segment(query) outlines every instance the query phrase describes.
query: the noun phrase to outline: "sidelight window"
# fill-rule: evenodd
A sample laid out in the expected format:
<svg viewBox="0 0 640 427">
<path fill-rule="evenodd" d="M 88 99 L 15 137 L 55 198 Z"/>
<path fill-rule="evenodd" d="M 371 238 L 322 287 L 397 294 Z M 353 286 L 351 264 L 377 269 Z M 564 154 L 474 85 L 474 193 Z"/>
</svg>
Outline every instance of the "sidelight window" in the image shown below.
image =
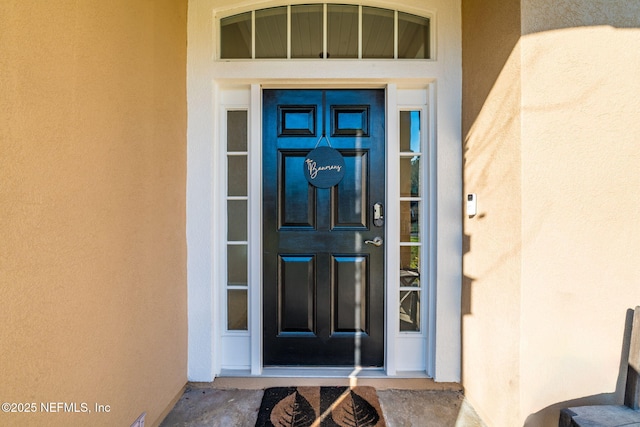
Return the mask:
<svg viewBox="0 0 640 427">
<path fill-rule="evenodd" d="M 422 181 L 421 164 L 423 159 L 421 144 L 421 116 L 419 110 L 399 111 L 400 171 L 400 246 L 399 301 L 400 332 L 421 332 L 421 299 L 422 295 L 421 274 L 423 238 L 422 228 Z"/>
<path fill-rule="evenodd" d="M 220 59 L 404 59 L 431 59 L 431 18 L 389 9 L 345 4 L 304 4 L 261 9 L 221 18 L 220 23 Z"/>
<path fill-rule="evenodd" d="M 227 273 L 226 295 L 227 331 L 248 331 L 248 180 L 248 115 L 246 110 L 228 110 L 227 115 L 227 131 L 226 146 L 227 168 Z"/>
</svg>

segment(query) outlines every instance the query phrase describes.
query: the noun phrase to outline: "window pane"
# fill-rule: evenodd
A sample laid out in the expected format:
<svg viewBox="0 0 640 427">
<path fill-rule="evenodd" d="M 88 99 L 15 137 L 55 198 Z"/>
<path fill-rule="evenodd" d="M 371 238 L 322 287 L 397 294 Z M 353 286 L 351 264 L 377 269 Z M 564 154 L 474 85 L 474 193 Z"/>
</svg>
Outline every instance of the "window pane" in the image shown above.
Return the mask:
<svg viewBox="0 0 640 427">
<path fill-rule="evenodd" d="M 327 17 L 328 21 L 328 28 L 327 32 L 328 42 L 328 49 L 327 56 L 330 58 L 357 58 L 358 54 L 358 7 L 350 5 L 328 5 Z"/>
<path fill-rule="evenodd" d="M 247 290 L 227 290 L 227 330 L 248 330 L 247 311 Z"/>
<path fill-rule="evenodd" d="M 256 51 L 255 58 L 286 58 L 287 54 L 287 7 L 268 8 L 255 11 L 255 29 L 256 33 L 255 46 Z"/>
<path fill-rule="evenodd" d="M 227 218 L 228 217 L 228 241 L 247 241 L 247 200 L 230 200 L 227 202 L 228 206 Z"/>
<path fill-rule="evenodd" d="M 362 54 L 363 58 L 393 58 L 394 54 L 394 11 L 390 10 L 368 7 L 363 7 L 362 10 Z"/>
<path fill-rule="evenodd" d="M 251 58 L 251 13 L 247 12 L 239 15 L 221 19 L 221 58 Z"/>
<path fill-rule="evenodd" d="M 243 156 L 228 156 L 228 196 L 247 196 L 247 156 L 241 155 Z"/>
<path fill-rule="evenodd" d="M 419 241 L 419 214 L 420 202 L 414 201 L 400 201 L 400 242 L 415 242 Z"/>
<path fill-rule="evenodd" d="M 322 32 L 323 24 L 323 5 L 299 5 L 291 7 L 291 52 L 292 58 L 322 58 L 323 40 Z"/>
<path fill-rule="evenodd" d="M 420 274 L 419 270 L 420 264 L 420 246 L 400 246 L 400 287 L 420 287 Z"/>
<path fill-rule="evenodd" d="M 420 125 L 420 111 L 400 111 L 400 152 L 421 152 Z"/>
<path fill-rule="evenodd" d="M 398 13 L 398 58 L 409 59 L 426 59 L 430 58 L 429 45 L 429 19 L 405 13 Z"/>
<path fill-rule="evenodd" d="M 247 111 L 227 111 L 227 151 L 238 151 L 242 152 L 247 151 Z"/>
<path fill-rule="evenodd" d="M 248 282 L 248 278 L 247 245 L 227 245 L 227 261 L 228 281 L 228 285 L 233 286 L 247 286 Z"/>
<path fill-rule="evenodd" d="M 416 156 L 412 157 L 404 157 L 400 158 L 400 192 L 402 197 L 417 197 L 420 193 L 420 156 Z"/>
<path fill-rule="evenodd" d="M 399 309 L 400 323 L 400 332 L 420 332 L 420 291 L 400 291 L 400 305 Z"/>
<path fill-rule="evenodd" d="M 408 270 L 400 270 L 400 285 L 403 287 L 411 287 L 420 288 L 420 276 L 418 271 Z"/>
</svg>

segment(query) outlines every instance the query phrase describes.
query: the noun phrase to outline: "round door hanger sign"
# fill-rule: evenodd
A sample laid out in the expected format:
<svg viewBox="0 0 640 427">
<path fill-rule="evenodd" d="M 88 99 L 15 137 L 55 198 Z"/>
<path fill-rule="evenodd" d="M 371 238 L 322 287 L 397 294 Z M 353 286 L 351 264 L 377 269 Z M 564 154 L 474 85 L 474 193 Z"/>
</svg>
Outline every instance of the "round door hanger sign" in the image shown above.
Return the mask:
<svg viewBox="0 0 640 427">
<path fill-rule="evenodd" d="M 345 163 L 342 155 L 336 150 L 332 148 L 323 146 L 314 149 L 307 155 L 304 164 L 304 173 L 306 178 L 309 183 L 316 187 L 323 188 L 329 188 L 335 186 L 343 179 L 345 172 Z"/>
</svg>

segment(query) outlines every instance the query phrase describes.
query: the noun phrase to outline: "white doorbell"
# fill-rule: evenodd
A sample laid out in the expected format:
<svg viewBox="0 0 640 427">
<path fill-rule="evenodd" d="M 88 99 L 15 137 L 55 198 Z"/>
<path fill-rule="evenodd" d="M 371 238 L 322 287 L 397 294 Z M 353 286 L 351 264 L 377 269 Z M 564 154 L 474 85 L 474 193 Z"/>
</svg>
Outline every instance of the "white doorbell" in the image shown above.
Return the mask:
<svg viewBox="0 0 640 427">
<path fill-rule="evenodd" d="M 477 213 L 477 197 L 475 193 L 469 193 L 468 195 L 467 193 L 466 211 L 468 216 L 471 217 L 476 215 Z"/>
</svg>

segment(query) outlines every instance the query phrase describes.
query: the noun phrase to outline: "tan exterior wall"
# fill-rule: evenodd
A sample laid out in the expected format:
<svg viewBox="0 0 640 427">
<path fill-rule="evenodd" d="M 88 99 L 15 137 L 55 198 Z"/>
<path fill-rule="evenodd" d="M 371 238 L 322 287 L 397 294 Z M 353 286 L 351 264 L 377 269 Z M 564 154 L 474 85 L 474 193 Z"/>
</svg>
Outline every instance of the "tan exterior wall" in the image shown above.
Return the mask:
<svg viewBox="0 0 640 427">
<path fill-rule="evenodd" d="M 532 0 L 520 2 L 521 38 L 510 43 L 516 23 L 500 29 L 498 2 L 463 1 L 465 191 L 478 193 L 479 215 L 464 222 L 470 244 L 464 259 L 468 313 L 463 316 L 463 382 L 470 401 L 489 426 L 557 426 L 559 408 L 578 404 L 621 402 L 624 376 L 620 374 L 627 309 L 640 304 L 640 273 L 636 267 L 640 250 L 640 199 L 635 193 L 640 184 L 640 120 L 640 80 L 636 77 L 640 64 L 640 6 L 634 2 Z M 473 85 L 476 80 L 492 83 L 490 89 Z M 505 43 L 513 45 L 509 54 L 502 53 Z M 503 58 L 504 68 L 494 71 Z"/>
<path fill-rule="evenodd" d="M 7 0 L 0 2 L 0 294 L 0 402 L 37 403 L 37 414 L 0 414 L 0 425 L 63 425 L 128 426 L 144 411 L 147 425 L 153 425 L 186 383 L 186 256 L 185 231 L 186 121 L 185 67 L 186 61 L 186 0 L 41 1 Z M 40 403 L 65 402 L 68 409 L 83 410 L 83 402 L 92 413 L 43 413 Z M 96 413 L 94 404 L 109 405 L 110 413 Z"/>
<path fill-rule="evenodd" d="M 520 384 L 519 372 L 521 249 L 521 209 L 520 64 L 519 49 L 520 27 L 520 6 L 517 0 L 463 0 L 463 147 L 464 193 L 477 193 L 479 214 L 471 218 L 464 214 L 465 246 L 463 252 L 463 346 L 462 381 L 468 398 L 479 414 L 491 426 L 516 426 L 519 414 L 517 405 L 505 404 L 518 396 Z"/>
<path fill-rule="evenodd" d="M 558 406 L 591 402 L 621 402 L 623 382 L 619 378 L 626 310 L 640 304 L 640 221 L 640 198 L 637 194 L 640 183 L 640 78 L 640 6 L 638 2 L 527 0 L 522 2 L 522 234 L 522 293 L 521 410 L 531 426 L 557 426 Z"/>
</svg>

